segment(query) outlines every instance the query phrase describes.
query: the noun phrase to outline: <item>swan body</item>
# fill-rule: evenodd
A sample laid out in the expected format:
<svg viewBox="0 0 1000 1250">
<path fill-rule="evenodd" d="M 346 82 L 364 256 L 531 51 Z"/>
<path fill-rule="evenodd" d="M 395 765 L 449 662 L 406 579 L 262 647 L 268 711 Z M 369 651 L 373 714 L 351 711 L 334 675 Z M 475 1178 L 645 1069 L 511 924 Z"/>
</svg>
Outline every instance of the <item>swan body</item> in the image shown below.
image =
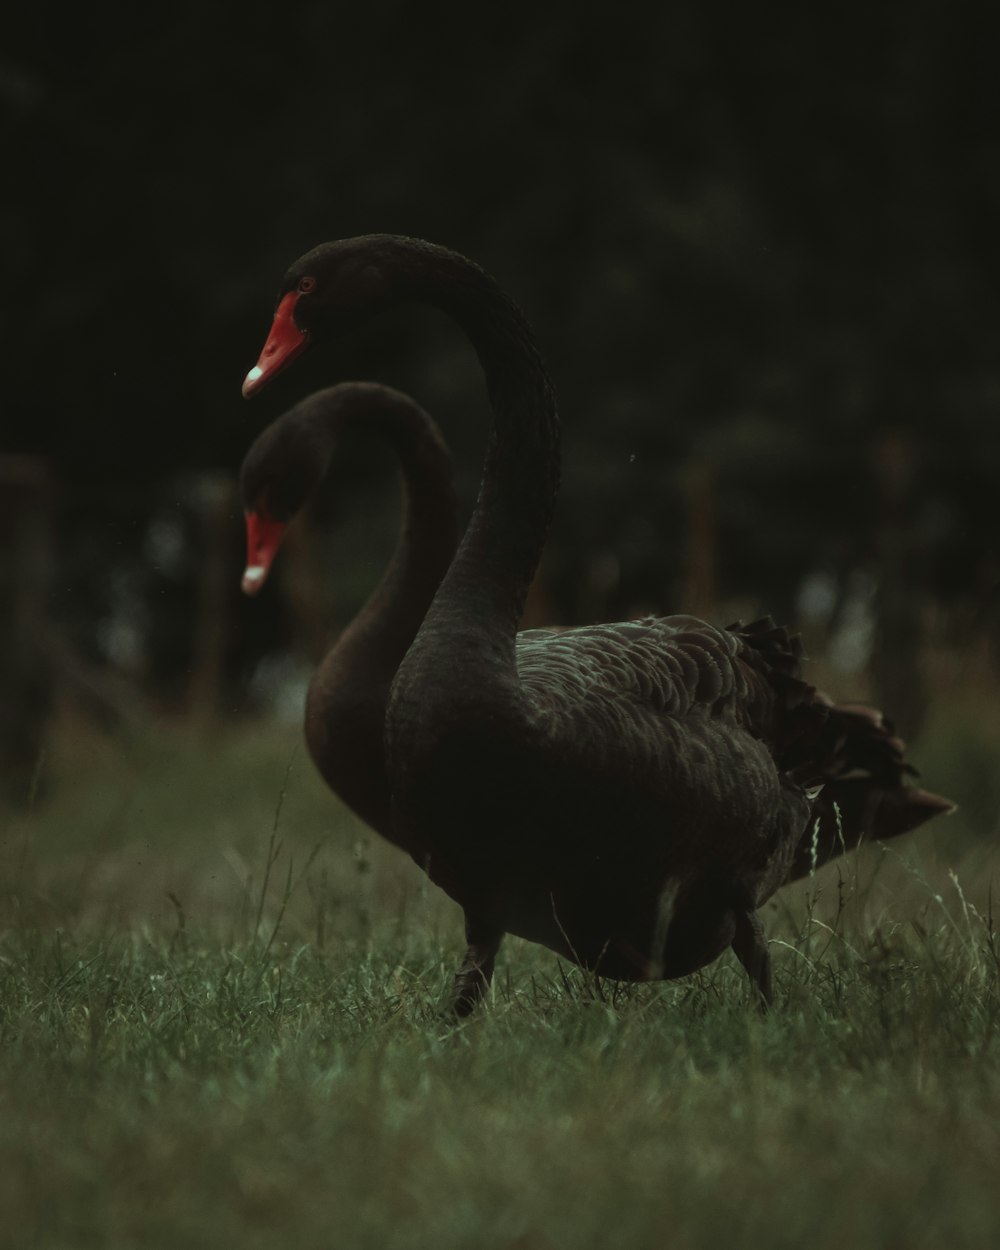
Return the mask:
<svg viewBox="0 0 1000 1250">
<path fill-rule="evenodd" d="M 516 632 L 528 585 L 538 561 L 558 487 L 559 430 L 553 389 L 525 317 L 495 282 L 466 257 L 421 241 L 379 234 L 320 246 L 297 261 L 285 277 L 271 334 L 243 389 L 251 395 L 316 339 L 337 335 L 399 300 L 417 299 L 442 307 L 465 329 L 483 365 L 494 419 L 480 493 L 469 527 L 393 683 L 385 723 L 396 830 L 416 860 L 464 909 L 469 948 L 456 980 L 455 1009 L 468 1012 L 487 987 L 503 934 L 519 934 L 603 975 L 631 980 L 681 976 L 706 964 L 732 945 L 764 1005 L 771 999 L 770 960 L 757 910 L 783 882 L 820 858 L 837 852 L 829 828 L 834 806 L 822 793 L 860 778 L 869 829 L 847 829 L 841 847 L 866 833 L 877 837 L 886 795 L 893 796 L 895 824 L 913 826 L 952 805 L 906 785 L 901 750 L 877 717 L 844 715 L 798 677 L 798 644 L 768 620 L 721 629 L 684 615 L 565 630 Z"/>
</svg>

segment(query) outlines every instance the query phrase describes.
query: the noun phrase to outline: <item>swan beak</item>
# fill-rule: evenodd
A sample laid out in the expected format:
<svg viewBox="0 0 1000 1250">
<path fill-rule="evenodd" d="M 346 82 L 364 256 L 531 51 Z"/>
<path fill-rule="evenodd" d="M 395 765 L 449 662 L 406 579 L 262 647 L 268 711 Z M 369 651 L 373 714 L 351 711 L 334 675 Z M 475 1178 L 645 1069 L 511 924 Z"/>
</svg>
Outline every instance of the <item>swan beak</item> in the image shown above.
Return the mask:
<svg viewBox="0 0 1000 1250">
<path fill-rule="evenodd" d="M 243 593 L 254 596 L 263 586 L 287 526 L 287 522 L 281 522 L 248 510 L 245 514 L 247 539 L 247 565 L 241 582 Z"/>
<path fill-rule="evenodd" d="M 294 309 L 300 294 L 296 290 L 285 295 L 279 302 L 269 334 L 256 365 L 247 374 L 242 387 L 242 393 L 245 398 L 251 397 L 302 352 L 308 345 L 310 340 L 308 332 L 300 330 L 294 319 Z"/>
</svg>

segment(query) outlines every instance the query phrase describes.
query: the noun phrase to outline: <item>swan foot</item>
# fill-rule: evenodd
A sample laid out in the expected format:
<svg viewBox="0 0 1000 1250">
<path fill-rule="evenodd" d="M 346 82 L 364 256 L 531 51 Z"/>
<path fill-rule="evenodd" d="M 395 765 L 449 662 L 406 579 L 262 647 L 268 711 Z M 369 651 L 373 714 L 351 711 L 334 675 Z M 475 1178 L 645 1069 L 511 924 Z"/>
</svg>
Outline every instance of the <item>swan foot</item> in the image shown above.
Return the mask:
<svg viewBox="0 0 1000 1250">
<path fill-rule="evenodd" d="M 757 1005 L 762 1013 L 767 1013 L 773 1001 L 770 952 L 760 917 L 756 911 L 738 911 L 735 916 L 736 926 L 731 946 L 747 973 L 756 996 Z"/>
<path fill-rule="evenodd" d="M 451 1004 L 451 1013 L 460 1018 L 470 1015 L 485 995 L 492 981 L 495 959 L 502 939 L 496 938 L 485 941 L 471 941 L 455 979 Z"/>
</svg>

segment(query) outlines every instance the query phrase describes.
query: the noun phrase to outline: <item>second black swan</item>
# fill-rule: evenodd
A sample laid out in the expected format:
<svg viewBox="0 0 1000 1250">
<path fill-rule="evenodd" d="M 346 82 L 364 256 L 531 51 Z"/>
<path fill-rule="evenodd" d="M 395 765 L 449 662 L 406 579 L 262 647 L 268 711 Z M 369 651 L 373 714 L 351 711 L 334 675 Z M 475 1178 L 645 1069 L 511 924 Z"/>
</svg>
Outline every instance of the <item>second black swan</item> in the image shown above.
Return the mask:
<svg viewBox="0 0 1000 1250">
<path fill-rule="evenodd" d="M 314 393 L 294 406 L 263 431 L 247 453 L 240 473 L 247 522 L 248 560 L 242 587 L 252 595 L 262 587 L 287 526 L 322 481 L 340 438 L 365 434 L 383 440 L 397 459 L 403 497 L 397 545 L 387 570 L 366 603 L 329 649 L 310 683 L 306 702 L 305 735 L 311 758 L 329 786 L 359 817 L 390 841 L 407 845 L 393 830 L 382 731 L 391 683 L 454 554 L 457 540 L 456 504 L 450 454 L 434 422 L 413 400 L 398 391 L 373 383 L 346 383 Z"/>
</svg>

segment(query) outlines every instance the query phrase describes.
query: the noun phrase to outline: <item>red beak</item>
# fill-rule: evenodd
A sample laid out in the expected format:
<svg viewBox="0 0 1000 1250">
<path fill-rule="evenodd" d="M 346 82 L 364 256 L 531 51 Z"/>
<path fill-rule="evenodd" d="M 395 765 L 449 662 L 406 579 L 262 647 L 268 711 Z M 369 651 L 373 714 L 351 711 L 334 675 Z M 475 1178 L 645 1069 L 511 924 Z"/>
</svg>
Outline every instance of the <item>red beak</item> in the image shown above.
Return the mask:
<svg viewBox="0 0 1000 1250">
<path fill-rule="evenodd" d="M 248 510 L 245 514 L 247 539 L 247 564 L 242 581 L 242 590 L 249 595 L 255 595 L 263 586 L 288 524 Z"/>
<path fill-rule="evenodd" d="M 299 329 L 294 320 L 294 309 L 300 294 L 296 290 L 285 295 L 278 305 L 270 332 L 256 365 L 246 376 L 242 389 L 243 396 L 247 398 L 253 395 L 301 353 L 310 341 L 308 333 Z"/>
</svg>

